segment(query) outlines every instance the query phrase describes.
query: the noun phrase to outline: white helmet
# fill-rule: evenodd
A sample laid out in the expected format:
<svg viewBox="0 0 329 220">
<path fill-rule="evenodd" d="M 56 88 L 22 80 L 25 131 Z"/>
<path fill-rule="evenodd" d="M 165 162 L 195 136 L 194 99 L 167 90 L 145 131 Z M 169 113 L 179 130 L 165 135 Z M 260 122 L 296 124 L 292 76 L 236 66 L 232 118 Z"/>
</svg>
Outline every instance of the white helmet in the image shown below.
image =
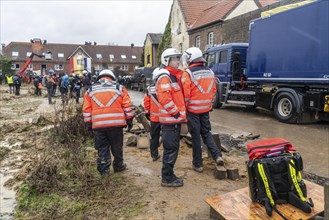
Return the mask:
<svg viewBox="0 0 329 220">
<path fill-rule="evenodd" d="M 116 78 L 114 74 L 111 70 L 105 69 L 106 70 L 102 70 L 97 77 L 97 81 L 98 80 L 102 77 L 109 77 L 113 79 L 114 80 L 116 80 Z"/>
<path fill-rule="evenodd" d="M 203 57 L 202 51 L 198 48 L 196 47 L 192 47 L 188 49 L 187 49 L 183 54 L 181 58 L 181 62 L 182 66 L 186 67 L 187 68 L 189 63 L 198 62 L 204 62 L 205 64 L 206 60 Z"/>
<path fill-rule="evenodd" d="M 183 55 L 176 49 L 174 48 L 170 48 L 168 49 L 167 49 L 162 53 L 161 58 L 161 62 L 164 66 L 168 66 L 170 61 L 170 58 L 175 58 L 173 57 L 179 58 Z"/>
<path fill-rule="evenodd" d="M 160 69 L 159 67 L 158 67 L 154 69 L 152 73 L 152 80 L 156 80 L 159 75 L 161 74 Z"/>
<path fill-rule="evenodd" d="M 83 75 L 87 75 L 88 73 L 88 71 L 87 70 L 83 70 Z"/>
</svg>

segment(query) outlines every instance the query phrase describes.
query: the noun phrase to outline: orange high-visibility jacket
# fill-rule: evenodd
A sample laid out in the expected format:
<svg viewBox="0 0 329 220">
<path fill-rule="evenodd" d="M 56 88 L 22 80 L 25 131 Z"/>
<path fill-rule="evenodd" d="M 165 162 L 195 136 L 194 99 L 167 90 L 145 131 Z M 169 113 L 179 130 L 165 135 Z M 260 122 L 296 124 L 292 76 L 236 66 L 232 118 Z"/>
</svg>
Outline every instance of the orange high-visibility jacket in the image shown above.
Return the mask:
<svg viewBox="0 0 329 220">
<path fill-rule="evenodd" d="M 144 99 L 144 105 L 145 113 L 150 115 L 150 120 L 153 122 L 159 122 L 159 104 L 156 92 L 156 89 L 154 85 L 152 86 L 148 86 L 146 92 Z"/>
<path fill-rule="evenodd" d="M 189 66 L 185 71 L 182 76 L 181 80 L 183 88 L 185 100 L 187 111 L 198 114 L 208 112 L 212 109 L 212 103 L 215 96 L 216 90 L 216 83 L 213 71 L 207 67 L 204 66 L 203 63 L 196 63 Z"/>
<path fill-rule="evenodd" d="M 127 125 L 126 120 L 134 117 L 135 114 L 132 108 L 131 101 L 129 96 L 125 87 L 121 85 L 115 83 L 115 81 L 111 81 L 106 83 L 96 83 L 85 93 L 84 97 L 83 110 L 84 122 L 89 123 L 87 122 L 92 122 L 92 128 L 94 129 L 110 127 L 118 127 Z"/>
<path fill-rule="evenodd" d="M 186 111 L 183 93 L 175 76 L 171 74 L 167 69 L 162 69 L 163 73 L 159 75 L 156 84 L 156 90 L 160 106 L 159 107 L 159 113 L 160 111 L 159 120 L 161 124 L 167 124 L 186 123 Z M 173 117 L 180 112 L 180 116 L 177 119 Z"/>
</svg>

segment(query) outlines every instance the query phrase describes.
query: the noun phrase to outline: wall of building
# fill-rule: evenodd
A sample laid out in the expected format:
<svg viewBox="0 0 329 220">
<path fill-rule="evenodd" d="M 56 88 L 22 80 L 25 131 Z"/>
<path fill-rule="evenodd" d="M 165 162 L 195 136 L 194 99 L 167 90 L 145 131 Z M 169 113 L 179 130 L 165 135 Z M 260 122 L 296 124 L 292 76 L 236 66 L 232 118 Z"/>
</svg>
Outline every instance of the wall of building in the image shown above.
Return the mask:
<svg viewBox="0 0 329 220">
<path fill-rule="evenodd" d="M 147 36 L 144 47 L 144 66 L 152 66 L 152 60 L 153 54 L 152 47 L 152 43 L 149 35 L 147 35 Z M 147 57 L 150 56 L 149 60 L 149 64 L 148 61 Z"/>
<path fill-rule="evenodd" d="M 277 7 L 284 5 L 291 4 L 296 2 L 300 2 L 302 0 L 284 0 L 286 1 L 281 1 L 275 4 L 259 9 L 250 12 L 231 19 L 208 26 L 194 31 L 190 31 L 190 40 L 189 42 L 191 46 L 195 45 L 195 37 L 200 35 L 201 39 L 200 49 L 205 52 L 208 33 L 214 31 L 214 45 L 218 45 L 236 42 L 248 42 L 249 38 L 249 22 L 254 19 L 261 17 L 261 12 L 270 10 Z"/>
<path fill-rule="evenodd" d="M 172 42 L 172 47 L 177 49 L 182 52 L 189 48 L 189 35 L 188 35 L 186 23 L 185 24 L 184 18 L 177 0 L 174 0 L 171 13 L 171 22 Z"/>
</svg>

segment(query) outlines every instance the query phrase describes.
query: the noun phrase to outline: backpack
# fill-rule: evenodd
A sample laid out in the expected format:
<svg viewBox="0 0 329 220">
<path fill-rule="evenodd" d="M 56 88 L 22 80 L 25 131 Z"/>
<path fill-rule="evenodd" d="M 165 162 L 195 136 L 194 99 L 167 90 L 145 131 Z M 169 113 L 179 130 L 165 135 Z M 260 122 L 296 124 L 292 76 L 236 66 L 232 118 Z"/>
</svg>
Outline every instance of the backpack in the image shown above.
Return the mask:
<svg viewBox="0 0 329 220">
<path fill-rule="evenodd" d="M 63 75 L 65 76 L 62 76 L 60 87 L 62 88 L 66 88 L 64 89 L 68 88 L 69 84 L 69 77 L 67 75 Z"/>
<path fill-rule="evenodd" d="M 269 139 L 253 142 L 248 145 L 249 160 L 247 163 L 247 168 L 249 180 L 249 195 L 252 201 L 259 203 L 264 206 L 268 216 L 272 216 L 272 212 L 273 210 L 279 214 L 283 219 L 287 219 L 276 209 L 276 204 L 281 204 L 288 203 L 300 209 L 306 213 L 311 213 L 314 204 L 311 198 L 307 199 L 307 191 L 306 186 L 302 178 L 301 172 L 303 169 L 303 161 L 300 153 L 295 150 L 289 141 L 281 138 L 273 138 Z"/>
</svg>

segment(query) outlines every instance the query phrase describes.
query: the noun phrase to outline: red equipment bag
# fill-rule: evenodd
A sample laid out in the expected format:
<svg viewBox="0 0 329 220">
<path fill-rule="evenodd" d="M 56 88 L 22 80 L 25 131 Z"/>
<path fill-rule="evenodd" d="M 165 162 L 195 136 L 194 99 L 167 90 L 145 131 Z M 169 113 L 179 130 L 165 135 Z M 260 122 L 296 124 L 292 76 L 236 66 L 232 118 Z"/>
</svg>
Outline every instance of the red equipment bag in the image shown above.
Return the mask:
<svg viewBox="0 0 329 220">
<path fill-rule="evenodd" d="M 278 156 L 285 153 L 291 153 L 296 152 L 296 150 L 291 144 L 289 141 L 281 138 L 269 138 L 271 139 L 267 139 L 254 142 L 250 143 L 247 145 L 249 157 L 249 160 L 251 160 L 259 158 L 265 158 Z"/>
</svg>

